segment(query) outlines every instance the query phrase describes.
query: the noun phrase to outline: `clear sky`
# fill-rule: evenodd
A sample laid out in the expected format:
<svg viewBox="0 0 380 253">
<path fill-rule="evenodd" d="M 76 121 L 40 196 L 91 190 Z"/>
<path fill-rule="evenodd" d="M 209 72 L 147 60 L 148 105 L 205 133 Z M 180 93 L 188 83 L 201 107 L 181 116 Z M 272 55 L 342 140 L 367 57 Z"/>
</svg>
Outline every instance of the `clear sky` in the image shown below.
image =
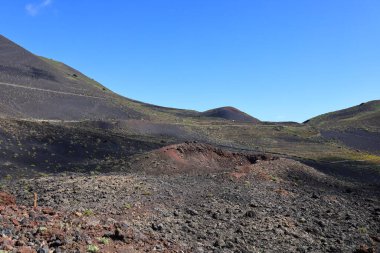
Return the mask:
<svg viewBox="0 0 380 253">
<path fill-rule="evenodd" d="M 62 61 L 76 68 L 114 91 L 127 97 L 158 105 L 203 111 L 208 109 L 227 105 L 234 106 L 262 120 L 281 121 L 302 121 L 319 114 L 355 105 L 369 100 L 380 99 L 380 0 L 167 0 L 0 0 L 0 33 L 36 54 Z"/>
</svg>

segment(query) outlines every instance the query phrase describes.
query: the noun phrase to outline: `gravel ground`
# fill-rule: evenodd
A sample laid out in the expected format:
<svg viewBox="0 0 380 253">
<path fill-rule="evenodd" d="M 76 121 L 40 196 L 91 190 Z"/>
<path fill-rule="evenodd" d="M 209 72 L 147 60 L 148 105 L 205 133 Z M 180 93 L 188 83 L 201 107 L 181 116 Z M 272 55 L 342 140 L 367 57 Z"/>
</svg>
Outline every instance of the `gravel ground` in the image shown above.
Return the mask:
<svg viewBox="0 0 380 253">
<path fill-rule="evenodd" d="M 128 241 L 113 240 L 117 237 L 111 235 L 117 225 L 108 226 L 108 235 L 101 229 L 96 236 L 107 236 L 111 238 L 107 247 L 114 247 L 114 251 L 128 245 L 138 252 L 333 252 L 379 252 L 380 230 L 380 209 L 379 188 L 340 181 L 319 172 L 296 161 L 285 159 L 267 161 L 259 161 L 252 165 L 237 166 L 233 169 L 218 172 L 195 174 L 159 175 L 137 173 L 100 175 L 93 176 L 72 174 L 19 181 L 8 188 L 17 198 L 19 204 L 32 206 L 34 192 L 38 193 L 40 206 L 48 206 L 63 213 L 67 223 L 76 214 L 87 219 L 91 217 L 96 224 L 104 224 L 105 217 L 121 222 L 140 236 L 135 236 L 133 240 Z M 89 250 L 85 240 L 80 247 L 69 244 L 50 247 L 59 252 L 75 252 L 74 249 Z M 94 239 L 90 242 L 103 249 L 101 244 Z M 73 234 L 68 233 L 67 238 L 73 239 Z"/>
</svg>

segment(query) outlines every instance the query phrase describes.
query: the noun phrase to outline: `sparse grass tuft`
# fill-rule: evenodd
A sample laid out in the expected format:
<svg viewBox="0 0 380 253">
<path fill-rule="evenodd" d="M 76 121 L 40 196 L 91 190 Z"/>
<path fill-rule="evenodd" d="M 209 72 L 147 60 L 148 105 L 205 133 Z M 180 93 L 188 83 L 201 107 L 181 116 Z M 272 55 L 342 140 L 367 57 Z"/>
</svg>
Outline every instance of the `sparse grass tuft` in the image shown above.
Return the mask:
<svg viewBox="0 0 380 253">
<path fill-rule="evenodd" d="M 359 227 L 358 230 L 359 233 L 362 234 L 367 234 L 367 232 L 368 232 L 366 227 Z"/>
<path fill-rule="evenodd" d="M 83 213 L 84 216 L 90 216 L 94 215 L 94 212 L 90 209 L 86 209 Z"/>
<path fill-rule="evenodd" d="M 125 203 L 127 204 L 124 204 L 124 208 L 127 209 L 131 209 L 132 207 L 133 206 L 129 203 Z"/>
<path fill-rule="evenodd" d="M 98 238 L 96 239 L 100 242 L 99 243 L 106 245 L 108 245 L 110 241 L 110 239 L 106 237 L 100 237 L 102 238 Z"/>
<path fill-rule="evenodd" d="M 95 245 L 89 244 L 91 245 L 88 245 L 87 251 L 91 253 L 94 253 L 99 252 L 99 247 L 98 247 Z"/>
</svg>

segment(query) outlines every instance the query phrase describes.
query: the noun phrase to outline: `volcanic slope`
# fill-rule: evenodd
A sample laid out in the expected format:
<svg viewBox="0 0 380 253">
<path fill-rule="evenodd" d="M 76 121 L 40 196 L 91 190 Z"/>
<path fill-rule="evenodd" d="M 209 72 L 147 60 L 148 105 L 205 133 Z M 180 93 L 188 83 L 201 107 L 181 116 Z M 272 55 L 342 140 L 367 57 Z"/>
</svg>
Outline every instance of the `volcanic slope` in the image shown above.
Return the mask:
<svg viewBox="0 0 380 253">
<path fill-rule="evenodd" d="M 307 121 L 306 124 L 316 127 L 320 130 L 322 136 L 326 138 L 339 141 L 348 146 L 360 150 L 364 150 L 379 155 L 380 153 L 380 100 L 375 100 L 352 107 L 318 116 Z"/>
<path fill-rule="evenodd" d="M 365 103 L 345 109 L 337 111 L 324 114 L 313 118 L 305 122 L 306 124 L 326 129 L 337 129 L 341 130 L 349 128 L 375 129 L 380 131 L 380 100 L 368 101 L 370 102 Z"/>
<path fill-rule="evenodd" d="M 1 88 L 0 99 L 0 116 L 7 117 L 57 120 L 116 119 L 122 120 L 127 119 L 142 119 L 146 120 L 155 119 L 173 120 L 179 116 L 185 116 L 198 117 L 200 113 L 193 111 L 179 110 L 151 105 L 125 98 L 112 92 L 97 82 L 78 71 L 62 63 L 49 59 L 37 56 L 4 37 L 0 35 L 0 84 Z"/>
</svg>

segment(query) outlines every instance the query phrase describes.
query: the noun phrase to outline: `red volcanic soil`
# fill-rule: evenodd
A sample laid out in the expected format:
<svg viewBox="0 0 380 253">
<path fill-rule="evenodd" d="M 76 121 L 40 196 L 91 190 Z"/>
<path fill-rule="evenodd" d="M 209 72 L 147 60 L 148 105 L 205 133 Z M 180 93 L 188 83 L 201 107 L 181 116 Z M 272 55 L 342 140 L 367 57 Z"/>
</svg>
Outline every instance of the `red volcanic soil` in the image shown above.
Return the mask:
<svg viewBox="0 0 380 253">
<path fill-rule="evenodd" d="M 0 252 L 34 253 L 43 252 L 97 252 L 112 253 L 135 252 L 150 252 L 161 244 L 165 245 L 165 249 L 160 252 L 179 252 L 178 248 L 175 244 L 154 238 L 152 233 L 140 231 L 137 227 L 129 224 L 122 220 L 117 220 L 112 218 L 106 213 L 78 212 L 62 212 L 46 207 L 36 207 L 36 208 L 19 205 L 14 203 L 7 205 L 0 203 L 0 230 L 2 234 L 0 237 Z M 4 196 L 1 192 L 0 199 Z M 6 194 L 7 198 L 11 196 Z"/>
<path fill-rule="evenodd" d="M 0 205 L 7 206 L 7 205 L 11 205 L 15 204 L 15 198 L 11 195 L 7 193 L 3 192 L 0 192 Z"/>
<path fill-rule="evenodd" d="M 267 155 L 259 154 L 249 154 L 236 152 L 232 152 L 218 148 L 208 144 L 193 142 L 187 142 L 185 143 L 172 145 L 164 147 L 146 154 L 140 157 L 131 166 L 137 170 L 143 170 L 149 173 L 157 174 L 189 173 L 207 173 L 231 170 L 237 166 L 241 166 L 253 164 L 260 160 L 270 160 L 274 158 Z"/>
<path fill-rule="evenodd" d="M 233 107 L 222 107 L 214 109 L 213 109 L 206 111 L 201 114 L 202 116 L 209 117 L 222 118 L 228 120 L 240 122 L 254 123 L 258 123 L 261 122 L 257 119 Z"/>
</svg>

